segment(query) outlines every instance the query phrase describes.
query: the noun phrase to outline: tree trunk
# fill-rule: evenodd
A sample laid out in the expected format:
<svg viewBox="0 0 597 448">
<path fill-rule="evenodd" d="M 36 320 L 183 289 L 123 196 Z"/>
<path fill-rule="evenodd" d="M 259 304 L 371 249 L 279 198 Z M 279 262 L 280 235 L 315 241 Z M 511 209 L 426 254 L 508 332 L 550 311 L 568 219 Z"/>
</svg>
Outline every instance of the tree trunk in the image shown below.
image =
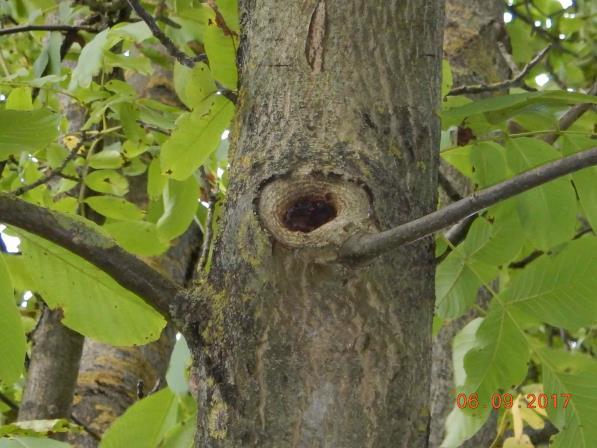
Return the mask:
<svg viewBox="0 0 597 448">
<path fill-rule="evenodd" d="M 439 120 L 439 84 L 443 14 L 443 1 L 423 0 L 364 2 L 359 0 L 290 2 L 240 1 L 243 32 L 239 54 L 242 83 L 230 157 L 231 167 L 227 206 L 213 260 L 208 284 L 197 291 L 198 304 L 211 307 L 211 319 L 196 332 L 187 327 L 196 369 L 201 373 L 197 447 L 425 447 L 428 439 L 431 332 L 434 298 L 434 258 L 432 241 L 428 238 L 383 256 L 366 265 L 338 263 L 335 259 L 337 245 L 356 232 L 383 230 L 435 210 Z"/>
<path fill-rule="evenodd" d="M 70 418 L 71 405 L 78 372 L 79 362 L 83 345 L 83 337 L 79 334 L 61 324 L 62 310 L 51 310 L 44 306 L 37 328 L 33 336 L 32 358 L 28 369 L 26 386 L 24 390 L 18 416 L 19 420 Z"/>
</svg>

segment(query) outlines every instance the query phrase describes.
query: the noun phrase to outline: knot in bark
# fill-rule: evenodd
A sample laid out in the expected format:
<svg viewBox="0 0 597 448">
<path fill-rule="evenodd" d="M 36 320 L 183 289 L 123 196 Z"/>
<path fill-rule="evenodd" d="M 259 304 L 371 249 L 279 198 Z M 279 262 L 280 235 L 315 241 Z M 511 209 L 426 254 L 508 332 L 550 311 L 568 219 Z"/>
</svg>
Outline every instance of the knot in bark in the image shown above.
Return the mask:
<svg viewBox="0 0 597 448">
<path fill-rule="evenodd" d="M 337 175 L 326 175 L 319 173 L 308 173 L 270 180 L 262 187 L 258 200 L 258 214 L 264 227 L 274 238 L 285 246 L 297 248 L 304 247 L 323 247 L 331 245 L 339 246 L 358 230 L 362 230 L 369 223 L 371 204 L 370 196 L 362 186 Z"/>
</svg>

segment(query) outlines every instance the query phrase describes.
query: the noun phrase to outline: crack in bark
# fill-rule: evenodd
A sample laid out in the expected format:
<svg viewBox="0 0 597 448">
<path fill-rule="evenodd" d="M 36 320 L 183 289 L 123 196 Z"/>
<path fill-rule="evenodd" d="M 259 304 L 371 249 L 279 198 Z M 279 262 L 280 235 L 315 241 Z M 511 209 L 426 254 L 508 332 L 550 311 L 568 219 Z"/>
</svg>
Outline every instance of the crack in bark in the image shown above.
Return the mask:
<svg viewBox="0 0 597 448">
<path fill-rule="evenodd" d="M 305 55 L 308 63 L 313 73 L 317 74 L 323 71 L 324 55 L 324 41 L 326 30 L 326 9 L 325 0 L 320 0 L 317 4 L 311 16 L 305 47 Z"/>
</svg>

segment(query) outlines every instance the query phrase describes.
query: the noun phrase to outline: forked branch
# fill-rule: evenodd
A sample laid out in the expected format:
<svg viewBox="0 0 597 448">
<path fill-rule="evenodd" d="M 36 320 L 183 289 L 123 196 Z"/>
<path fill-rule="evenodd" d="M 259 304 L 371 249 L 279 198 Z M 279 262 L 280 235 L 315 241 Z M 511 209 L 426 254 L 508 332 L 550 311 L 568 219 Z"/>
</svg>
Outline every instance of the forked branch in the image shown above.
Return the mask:
<svg viewBox="0 0 597 448">
<path fill-rule="evenodd" d="M 501 90 L 521 84 L 526 76 L 531 70 L 534 67 L 541 61 L 552 45 L 550 44 L 538 53 L 532 60 L 528 62 L 522 70 L 513 73 L 514 76 L 510 79 L 503 81 L 494 83 L 486 84 L 468 85 L 456 87 L 450 90 L 449 95 L 475 94 L 480 93 Z"/>
</svg>

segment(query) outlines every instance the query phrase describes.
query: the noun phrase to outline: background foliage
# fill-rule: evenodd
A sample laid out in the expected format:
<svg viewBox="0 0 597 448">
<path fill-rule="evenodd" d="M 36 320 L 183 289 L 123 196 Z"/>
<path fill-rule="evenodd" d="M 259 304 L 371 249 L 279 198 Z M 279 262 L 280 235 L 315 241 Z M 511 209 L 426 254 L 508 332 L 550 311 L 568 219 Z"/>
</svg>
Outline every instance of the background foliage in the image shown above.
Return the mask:
<svg viewBox="0 0 597 448">
<path fill-rule="evenodd" d="M 118 22 L 105 17 L 88 26 L 91 11 L 85 2 L 57 2 L 50 0 L 5 0 L 0 3 L 2 27 L 55 23 L 91 27 L 74 33 L 38 31 L 0 35 L 0 191 L 16 193 L 27 201 L 84 219 L 92 216 L 99 230 L 110 234 L 123 248 L 143 258 L 161 255 L 193 222 L 217 232 L 217 215 L 227 187 L 228 130 L 235 108 L 228 94 L 237 88 L 236 54 L 239 26 L 235 0 L 143 2 L 170 39 L 188 55 L 207 55 L 191 68 L 177 62 L 162 51 L 148 26 L 137 18 Z M 477 397 L 478 409 L 454 409 L 447 420 L 445 447 L 457 447 L 481 427 L 491 412 L 492 395 L 509 393 L 520 404 L 529 393 L 572 394 L 569 406 L 499 408 L 498 431 L 493 446 L 531 446 L 524 428 L 542 429 L 548 421 L 557 428 L 553 447 L 593 447 L 597 440 L 597 374 L 597 168 L 588 168 L 493 206 L 474 220 L 462 242 L 450 242 L 442 235 L 437 236 L 437 310 L 434 330 L 466 313 L 471 320 L 454 339 L 455 392 Z M 525 75 L 524 82 L 480 100 L 452 94 L 449 64 L 444 64 L 441 156 L 479 190 L 551 160 L 594 146 L 596 115 L 592 108 L 564 130 L 559 119 L 572 105 L 597 102 L 587 94 L 596 79 L 597 4 L 589 1 L 532 0 L 504 4 L 513 62 L 520 69 L 550 43 L 548 54 Z M 0 393 L 18 404 L 26 376 L 25 361 L 42 302 L 64 312 L 64 324 L 86 336 L 114 345 L 139 345 L 157 339 L 166 321 L 137 297 L 90 264 L 66 250 L 17 229 L 3 227 L 4 253 L 0 255 Z M 167 387 L 135 403 L 106 433 L 100 446 L 191 447 L 196 409 L 186 383 L 189 354 L 182 339 L 173 352 Z M 77 430 L 66 421 L 38 421 L 34 424 L 14 423 L 10 405 L 0 403 L 4 426 L 0 426 L 0 447 L 65 445 L 42 438 L 50 432 Z M 169 71 L 178 100 L 174 105 L 148 98 L 135 88 L 135 76 L 151 76 L 157 66 Z M 142 205 L 130 198 L 130 184 L 144 177 L 147 200 Z"/>
</svg>

